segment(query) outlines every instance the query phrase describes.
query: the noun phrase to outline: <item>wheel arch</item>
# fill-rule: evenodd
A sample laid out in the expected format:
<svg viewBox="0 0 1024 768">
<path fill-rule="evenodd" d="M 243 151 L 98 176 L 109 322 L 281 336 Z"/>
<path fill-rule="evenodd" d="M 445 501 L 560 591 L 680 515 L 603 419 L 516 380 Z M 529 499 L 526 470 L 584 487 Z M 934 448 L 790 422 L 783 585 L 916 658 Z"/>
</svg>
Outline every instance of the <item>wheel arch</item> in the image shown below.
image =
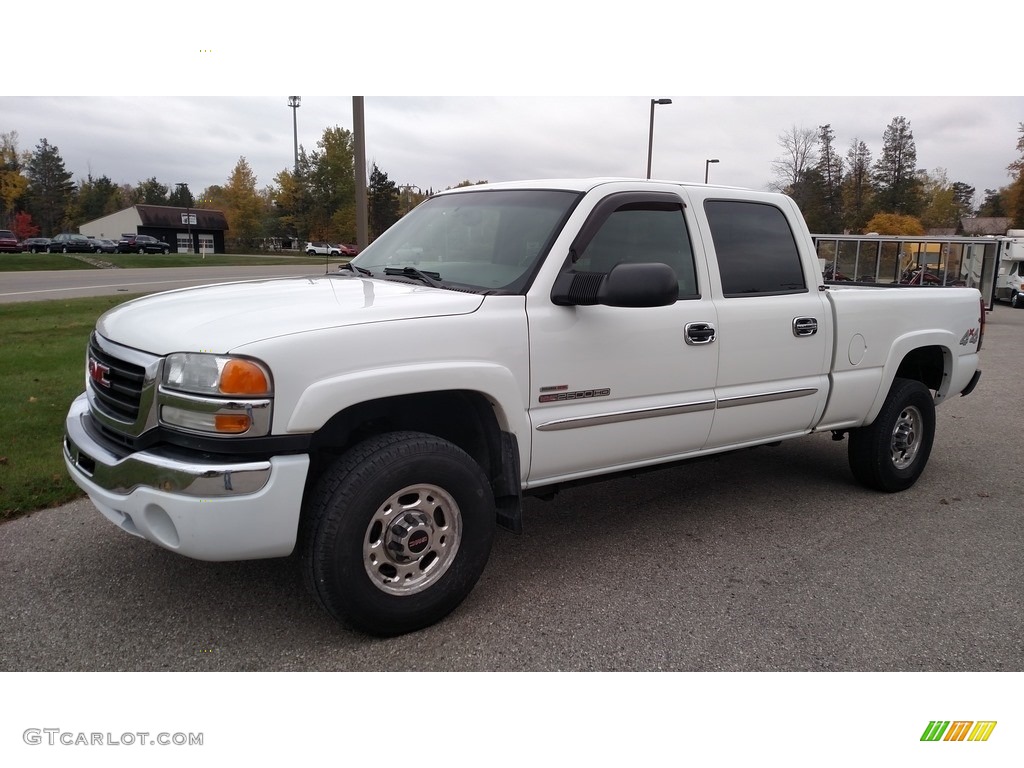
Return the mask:
<svg viewBox="0 0 1024 768">
<path fill-rule="evenodd" d="M 313 435 L 310 448 L 311 462 L 306 488 L 307 494 L 319 477 L 338 457 L 357 444 L 381 434 L 403 431 L 424 433 L 446 440 L 464 451 L 477 462 L 490 482 L 498 509 L 498 520 L 503 526 L 517 532 L 521 530 L 521 486 L 519 445 L 515 434 L 503 428 L 491 399 L 480 391 L 452 389 L 396 395 L 369 400 L 351 405 L 331 416 Z"/>
<path fill-rule="evenodd" d="M 869 424 L 874 421 L 884 404 L 895 379 L 901 378 L 919 381 L 935 394 L 936 403 L 946 396 L 950 388 L 954 357 L 952 351 L 944 340 L 926 344 L 918 339 L 918 344 L 896 344 L 884 368 L 878 391 L 869 411 L 865 423 Z"/>
</svg>

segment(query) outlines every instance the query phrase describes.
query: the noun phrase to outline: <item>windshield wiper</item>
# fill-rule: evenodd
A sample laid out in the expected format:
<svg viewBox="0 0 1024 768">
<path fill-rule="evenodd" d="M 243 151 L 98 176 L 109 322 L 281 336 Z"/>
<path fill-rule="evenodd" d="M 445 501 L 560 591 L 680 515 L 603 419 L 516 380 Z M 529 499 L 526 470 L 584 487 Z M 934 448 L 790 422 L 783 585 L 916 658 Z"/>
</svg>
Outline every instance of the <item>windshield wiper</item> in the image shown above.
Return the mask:
<svg viewBox="0 0 1024 768">
<path fill-rule="evenodd" d="M 444 287 L 439 281 L 441 277 L 439 272 L 425 272 L 410 266 L 400 268 L 394 267 L 385 268 L 384 275 L 399 275 L 418 279 L 431 287 L 440 288 Z"/>
<path fill-rule="evenodd" d="M 338 267 L 338 271 L 344 270 L 346 269 L 352 271 L 357 272 L 362 275 L 372 277 L 373 273 L 369 270 L 358 266 L 353 265 L 351 262 L 348 262 Z"/>
</svg>

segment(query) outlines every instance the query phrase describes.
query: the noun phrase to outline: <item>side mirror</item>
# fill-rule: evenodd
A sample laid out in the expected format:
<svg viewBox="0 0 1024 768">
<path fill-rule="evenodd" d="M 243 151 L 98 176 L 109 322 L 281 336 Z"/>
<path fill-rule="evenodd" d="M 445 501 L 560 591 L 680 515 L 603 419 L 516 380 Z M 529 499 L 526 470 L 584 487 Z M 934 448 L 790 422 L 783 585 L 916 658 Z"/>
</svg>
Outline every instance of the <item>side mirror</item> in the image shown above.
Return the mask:
<svg viewBox="0 0 1024 768">
<path fill-rule="evenodd" d="M 608 273 L 564 272 L 557 277 L 552 292 L 552 300 L 556 305 L 573 306 L 602 305 L 620 307 L 652 307 L 672 305 L 678 298 L 678 280 L 673 268 L 661 263 L 621 263 L 614 266 Z"/>
</svg>

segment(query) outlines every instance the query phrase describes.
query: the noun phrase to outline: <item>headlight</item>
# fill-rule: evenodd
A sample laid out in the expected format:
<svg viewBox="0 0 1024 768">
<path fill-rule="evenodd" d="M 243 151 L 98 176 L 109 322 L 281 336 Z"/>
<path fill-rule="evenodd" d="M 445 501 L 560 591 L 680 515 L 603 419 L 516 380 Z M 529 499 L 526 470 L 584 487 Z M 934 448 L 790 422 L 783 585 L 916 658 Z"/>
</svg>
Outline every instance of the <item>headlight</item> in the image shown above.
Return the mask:
<svg viewBox="0 0 1024 768">
<path fill-rule="evenodd" d="M 196 353 L 176 353 L 167 357 L 164 368 L 163 385 L 168 388 L 198 394 L 237 396 L 268 396 L 272 393 L 269 371 L 261 364 L 251 359 Z"/>
<path fill-rule="evenodd" d="M 263 436 L 270 432 L 273 389 L 269 369 L 261 363 L 252 359 L 199 353 L 175 353 L 165 359 L 159 397 L 161 423 L 184 431 L 223 436 Z"/>
</svg>

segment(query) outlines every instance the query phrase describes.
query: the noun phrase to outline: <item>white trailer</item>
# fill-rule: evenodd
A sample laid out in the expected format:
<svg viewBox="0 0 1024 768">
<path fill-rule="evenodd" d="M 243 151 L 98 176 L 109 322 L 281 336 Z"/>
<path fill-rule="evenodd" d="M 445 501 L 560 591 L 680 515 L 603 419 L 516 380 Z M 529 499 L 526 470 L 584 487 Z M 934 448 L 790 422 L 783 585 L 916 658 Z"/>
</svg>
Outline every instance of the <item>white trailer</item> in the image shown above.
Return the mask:
<svg viewBox="0 0 1024 768">
<path fill-rule="evenodd" d="M 1009 302 L 1013 308 L 1024 307 L 1024 248 L 1024 230 L 1018 229 L 1011 229 L 1003 236 L 997 237 L 997 254 L 998 268 L 994 295 L 995 299 Z"/>
</svg>

